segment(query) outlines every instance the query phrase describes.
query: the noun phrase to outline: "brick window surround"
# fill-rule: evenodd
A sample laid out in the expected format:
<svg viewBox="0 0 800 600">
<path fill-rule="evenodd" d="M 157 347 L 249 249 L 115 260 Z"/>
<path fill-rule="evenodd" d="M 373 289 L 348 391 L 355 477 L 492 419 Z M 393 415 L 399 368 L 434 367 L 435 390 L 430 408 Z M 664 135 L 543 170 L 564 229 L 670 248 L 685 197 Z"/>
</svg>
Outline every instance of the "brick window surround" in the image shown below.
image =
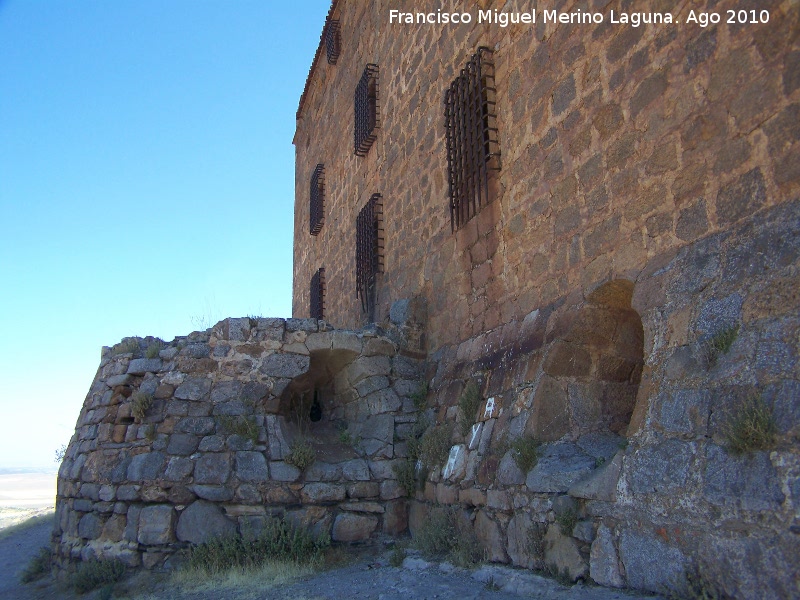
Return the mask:
<svg viewBox="0 0 800 600">
<path fill-rule="evenodd" d="M 489 184 L 490 172 L 500 169 L 500 156 L 496 118 L 496 94 L 492 53 L 489 48 L 480 47 L 467 63 L 444 94 L 449 203 L 452 231 L 457 230 L 476 214 L 489 200 Z"/>
</svg>

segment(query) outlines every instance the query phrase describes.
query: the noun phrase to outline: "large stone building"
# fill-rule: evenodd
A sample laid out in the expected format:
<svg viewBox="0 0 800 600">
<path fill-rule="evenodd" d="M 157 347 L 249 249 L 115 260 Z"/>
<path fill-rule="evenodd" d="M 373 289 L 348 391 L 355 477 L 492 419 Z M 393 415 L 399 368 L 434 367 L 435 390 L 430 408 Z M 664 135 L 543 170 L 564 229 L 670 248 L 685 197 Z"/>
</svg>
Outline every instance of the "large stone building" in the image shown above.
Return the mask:
<svg viewBox="0 0 800 600">
<path fill-rule="evenodd" d="M 453 447 L 445 474 L 433 472 L 412 506 L 411 526 L 433 502 L 468 507 L 490 559 L 529 566 L 552 562 L 605 585 L 625 585 L 657 591 L 676 590 L 694 569 L 737 598 L 798 596 L 800 509 L 798 316 L 800 209 L 800 24 L 796 2 L 615 2 L 454 2 L 337 0 L 332 4 L 297 112 L 293 314 L 355 328 L 371 322 L 390 325 L 411 304 L 423 317 L 419 351 L 428 359 L 429 402 L 439 423 L 457 421 L 459 399 L 468 380 L 478 382 L 483 404 L 474 429 Z M 736 455 L 727 446 L 725 430 L 753 399 L 766 405 L 777 421 L 778 437 L 772 449 Z M 524 474 L 497 447 L 527 434 L 545 443 L 537 467 Z M 591 526 L 563 537 L 548 524 L 564 495 Z M 523 542 L 534 525 L 547 531 L 545 556 L 532 556 Z"/>
<path fill-rule="evenodd" d="M 280 515 L 345 543 L 418 531 L 431 510 L 447 505 L 489 561 L 551 571 L 604 585 L 683 595 L 701 591 L 739 598 L 798 598 L 800 522 L 800 272 L 800 6 L 794 1 L 731 2 L 608 1 L 443 3 L 334 0 L 297 111 L 293 319 L 238 318 L 172 341 L 131 338 L 105 350 L 59 472 L 53 555 L 62 574 L 83 560 L 118 559 L 131 568 L 169 568 L 177 551 L 220 534 L 252 534 Z M 756 420 L 765 434 L 758 443 L 736 444 L 733 434 L 744 416 Z M 720 22 L 704 23 L 711 10 Z"/>
</svg>

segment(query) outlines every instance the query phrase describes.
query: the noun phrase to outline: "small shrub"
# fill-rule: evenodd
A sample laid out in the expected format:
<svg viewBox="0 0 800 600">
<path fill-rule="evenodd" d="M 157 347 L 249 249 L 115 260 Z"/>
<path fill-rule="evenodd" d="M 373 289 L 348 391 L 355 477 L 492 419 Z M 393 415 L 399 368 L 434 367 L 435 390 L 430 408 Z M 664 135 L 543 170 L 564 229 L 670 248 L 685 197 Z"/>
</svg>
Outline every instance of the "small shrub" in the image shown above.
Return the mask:
<svg viewBox="0 0 800 600">
<path fill-rule="evenodd" d="M 415 461 L 408 459 L 404 461 L 395 462 L 392 468 L 397 478 L 398 483 L 409 497 L 414 497 L 417 489 L 417 481 L 415 469 Z"/>
<path fill-rule="evenodd" d="M 526 474 L 537 464 L 538 458 L 538 452 L 539 442 L 531 436 L 526 435 L 512 441 L 510 445 L 513 459 L 522 472 Z"/>
<path fill-rule="evenodd" d="M 306 528 L 298 527 L 282 519 L 268 519 L 259 537 L 249 539 L 234 535 L 219 537 L 193 547 L 188 553 L 187 568 L 212 574 L 222 572 L 232 568 L 250 569 L 259 567 L 272 560 L 285 561 L 300 564 L 308 564 L 320 559 L 324 550 L 331 544 L 327 535 L 316 536 Z"/>
<path fill-rule="evenodd" d="M 467 436 L 474 422 L 476 413 L 480 404 L 481 399 L 478 388 L 474 381 L 470 380 L 465 387 L 459 399 L 458 404 L 460 415 L 460 428 L 462 436 Z"/>
<path fill-rule="evenodd" d="M 22 583 L 29 583 L 37 580 L 43 577 L 49 573 L 51 561 L 51 550 L 47 547 L 42 547 L 34 557 L 29 562 L 19 578 Z"/>
<path fill-rule="evenodd" d="M 138 340 L 134 338 L 126 338 L 112 348 L 112 355 L 131 354 L 135 356 L 140 353 L 140 348 Z"/>
<path fill-rule="evenodd" d="M 414 544 L 428 559 L 448 559 L 458 566 L 467 567 L 474 565 L 482 559 L 482 550 L 479 542 L 469 526 L 461 522 L 455 509 L 448 507 L 434 507 L 418 529 L 414 538 Z"/>
<path fill-rule="evenodd" d="M 291 446 L 289 455 L 285 457 L 285 462 L 294 466 L 303 472 L 316 460 L 316 452 L 310 442 L 304 438 L 298 438 Z"/>
<path fill-rule="evenodd" d="M 421 411 L 425 409 L 427 402 L 428 386 L 427 382 L 423 382 L 420 386 L 415 392 L 410 395 L 410 399 L 411 398 L 417 411 Z"/>
<path fill-rule="evenodd" d="M 707 368 L 709 369 L 715 366 L 720 356 L 727 353 L 738 336 L 739 330 L 739 325 L 725 327 L 716 333 L 704 343 L 703 348 L 704 356 Z"/>
<path fill-rule="evenodd" d="M 419 450 L 419 457 L 425 465 L 431 468 L 443 465 L 447 459 L 450 449 L 452 434 L 452 424 L 440 424 L 430 428 L 424 433 L 420 439 Z"/>
<path fill-rule="evenodd" d="M 220 415 L 219 421 L 222 431 L 229 435 L 237 435 L 249 439 L 254 443 L 258 443 L 259 433 L 259 428 L 256 420 L 254 416 L 244 416 Z"/>
<path fill-rule="evenodd" d="M 406 556 L 406 550 L 401 545 L 397 544 L 394 548 L 389 558 L 389 562 L 390 566 L 396 567 L 400 567 L 403 563 Z"/>
<path fill-rule="evenodd" d="M 725 425 L 723 431 L 728 449 L 735 454 L 741 454 L 754 451 L 774 449 L 777 435 L 777 424 L 771 408 L 759 397 L 752 397 L 736 408 L 733 415 Z"/>
<path fill-rule="evenodd" d="M 67 444 L 63 444 L 55 450 L 55 462 L 60 463 L 62 462 L 66 454 L 67 450 Z"/>
<path fill-rule="evenodd" d="M 82 594 L 93 590 L 97 588 L 112 585 L 118 581 L 124 576 L 126 568 L 124 564 L 118 560 L 94 560 L 81 563 L 72 579 L 72 585 L 76 592 Z"/>
<path fill-rule="evenodd" d="M 556 515 L 556 521 L 559 526 L 561 533 L 567 536 L 572 536 L 572 533 L 578 521 L 578 514 L 574 509 L 569 508 Z"/>
<path fill-rule="evenodd" d="M 161 340 L 157 340 L 146 347 L 145 353 L 145 357 L 149 359 L 153 359 L 158 357 L 160 353 L 164 348 L 164 344 Z"/>
<path fill-rule="evenodd" d="M 131 397 L 131 413 L 133 416 L 141 421 L 146 415 L 147 411 L 151 408 L 153 401 L 153 396 L 142 392 L 135 392 Z"/>
<path fill-rule="evenodd" d="M 490 577 L 488 581 L 484 584 L 484 590 L 492 592 L 499 591 L 502 589 L 500 585 L 495 582 L 493 577 Z"/>
</svg>

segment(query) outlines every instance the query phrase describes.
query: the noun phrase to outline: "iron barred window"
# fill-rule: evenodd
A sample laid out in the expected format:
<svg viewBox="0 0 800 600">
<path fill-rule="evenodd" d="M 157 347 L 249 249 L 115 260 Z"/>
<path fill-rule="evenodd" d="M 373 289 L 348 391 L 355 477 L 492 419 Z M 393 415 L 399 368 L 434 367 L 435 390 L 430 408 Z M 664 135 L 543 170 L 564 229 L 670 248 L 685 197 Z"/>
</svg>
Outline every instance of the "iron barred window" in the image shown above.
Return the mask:
<svg viewBox="0 0 800 600">
<path fill-rule="evenodd" d="M 445 117 L 449 199 L 451 222 L 451 230 L 457 230 L 477 213 L 489 200 L 489 170 L 500 170 L 499 147 L 496 122 L 496 93 L 491 49 L 481 46 L 445 92 Z"/>
<path fill-rule="evenodd" d="M 327 61 L 330 64 L 336 64 L 341 48 L 340 31 L 339 20 L 330 20 L 325 27 L 324 38 Z"/>
<path fill-rule="evenodd" d="M 359 156 L 365 156 L 376 138 L 380 124 L 378 94 L 378 65 L 369 63 L 366 67 L 355 90 L 354 99 L 354 140 L 355 154 Z"/>
<path fill-rule="evenodd" d="M 383 230 L 383 218 L 382 195 L 375 193 L 357 215 L 356 230 L 356 292 L 361 301 L 362 311 L 370 321 L 374 321 L 374 311 L 376 303 L 376 290 L 377 274 L 383 272 L 384 241 Z"/>
<path fill-rule="evenodd" d="M 316 319 L 323 319 L 325 311 L 325 267 L 319 269 L 312 277 L 310 287 L 310 317 Z"/>
<path fill-rule="evenodd" d="M 324 206 L 325 184 L 325 173 L 324 164 L 317 164 L 310 181 L 310 233 L 315 236 L 320 232 L 324 224 Z"/>
</svg>

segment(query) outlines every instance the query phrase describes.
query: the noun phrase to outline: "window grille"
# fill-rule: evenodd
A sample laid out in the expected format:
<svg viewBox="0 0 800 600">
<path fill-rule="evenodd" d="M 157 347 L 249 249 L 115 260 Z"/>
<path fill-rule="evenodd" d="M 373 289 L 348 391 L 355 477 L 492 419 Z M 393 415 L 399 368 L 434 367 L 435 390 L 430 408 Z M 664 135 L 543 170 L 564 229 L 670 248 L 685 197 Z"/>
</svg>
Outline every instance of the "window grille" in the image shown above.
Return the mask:
<svg viewBox="0 0 800 600">
<path fill-rule="evenodd" d="M 325 311 L 325 288 L 326 284 L 325 277 L 325 269 L 321 268 L 312 276 L 310 288 L 310 317 L 316 319 L 323 319 Z"/>
<path fill-rule="evenodd" d="M 310 185 L 310 233 L 315 236 L 320 232 L 324 224 L 324 206 L 325 184 L 325 173 L 324 164 L 318 164 L 315 169 L 312 175 Z"/>
<path fill-rule="evenodd" d="M 378 65 L 369 63 L 366 67 L 355 90 L 354 101 L 354 138 L 355 154 L 359 156 L 365 156 L 376 138 L 377 131 L 380 127 L 378 85 Z"/>
<path fill-rule="evenodd" d="M 449 200 L 452 231 L 458 229 L 476 214 L 489 200 L 489 171 L 500 169 L 499 150 L 496 121 L 496 93 L 491 49 L 481 46 L 445 92 L 445 115 Z"/>
<path fill-rule="evenodd" d="M 325 27 L 324 39 L 326 50 L 327 62 L 330 64 L 336 64 L 341 49 L 340 28 L 338 20 L 330 20 Z"/>
<path fill-rule="evenodd" d="M 374 193 L 359 213 L 356 224 L 356 292 L 361 301 L 362 310 L 370 321 L 374 321 L 374 311 L 376 303 L 376 290 L 377 274 L 383 272 L 384 241 L 382 196 Z"/>
</svg>

